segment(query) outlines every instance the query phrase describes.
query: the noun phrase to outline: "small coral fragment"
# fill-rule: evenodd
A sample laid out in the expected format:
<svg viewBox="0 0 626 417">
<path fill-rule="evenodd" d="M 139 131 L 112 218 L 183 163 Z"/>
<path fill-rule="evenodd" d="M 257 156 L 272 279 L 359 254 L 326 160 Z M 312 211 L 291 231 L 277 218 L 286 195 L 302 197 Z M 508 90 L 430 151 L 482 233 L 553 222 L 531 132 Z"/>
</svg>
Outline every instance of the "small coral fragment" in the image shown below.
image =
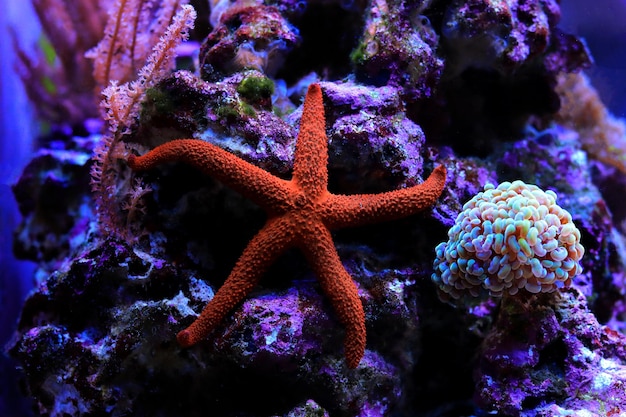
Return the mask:
<svg viewBox="0 0 626 417">
<path fill-rule="evenodd" d="M 557 121 L 565 126 L 578 132 L 583 148 L 592 158 L 619 169 L 622 173 L 626 173 L 626 123 L 624 119 L 616 117 L 610 113 L 600 98 L 598 93 L 591 85 L 585 75 L 578 73 L 572 74 L 560 74 L 556 90 L 560 97 L 561 107 L 556 116 Z"/>
<path fill-rule="evenodd" d="M 442 298 L 458 298 L 467 293 L 477 297 L 484 289 L 496 297 L 505 294 L 515 295 L 522 288 L 532 293 L 549 292 L 569 286 L 573 277 L 581 273 L 582 269 L 579 262 L 585 251 L 580 243 L 580 232 L 573 223 L 570 213 L 556 204 L 556 194 L 552 191 L 543 191 L 539 187 L 519 181 L 501 183 L 496 189 L 492 184 L 485 185 L 484 190 L 467 202 L 448 233 L 449 240 L 437 246 L 432 278 L 441 291 Z"/>
</svg>

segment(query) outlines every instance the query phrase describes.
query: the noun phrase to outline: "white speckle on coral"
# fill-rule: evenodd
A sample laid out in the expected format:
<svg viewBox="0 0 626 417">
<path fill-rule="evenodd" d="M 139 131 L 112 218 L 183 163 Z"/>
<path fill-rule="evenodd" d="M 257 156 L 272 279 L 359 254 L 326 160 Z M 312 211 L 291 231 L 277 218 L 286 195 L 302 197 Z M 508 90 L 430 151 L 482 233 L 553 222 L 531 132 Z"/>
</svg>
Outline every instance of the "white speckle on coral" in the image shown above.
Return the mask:
<svg viewBox="0 0 626 417">
<path fill-rule="evenodd" d="M 388 288 L 393 292 L 401 296 L 404 292 L 405 287 L 414 283 L 414 281 L 408 280 L 401 280 L 395 279 L 387 283 Z"/>
<path fill-rule="evenodd" d="M 162 263 L 160 260 L 149 254 L 135 247 L 133 250 L 134 254 L 138 256 L 141 259 L 149 265 L 149 267 L 146 272 L 141 275 L 133 275 L 129 274 L 128 278 L 135 280 L 148 279 L 151 275 L 155 267 L 158 269 Z"/>
<path fill-rule="evenodd" d="M 196 316 L 200 315 L 196 313 L 188 306 L 189 300 L 184 294 L 181 290 L 175 297 L 170 300 L 166 300 L 166 305 L 177 309 L 181 316 L 185 317 L 188 316 Z"/>
<path fill-rule="evenodd" d="M 275 328 L 270 334 L 265 336 L 265 342 L 267 346 L 268 346 L 276 342 L 278 333 L 278 328 Z"/>
<path fill-rule="evenodd" d="M 579 166 L 582 167 L 587 166 L 587 154 L 581 150 L 580 150 L 573 152 L 571 159 L 573 160 L 571 161 L 575 163 Z"/>
<path fill-rule="evenodd" d="M 555 404 L 552 404 L 534 411 L 538 414 L 532 414 L 534 415 L 538 415 L 556 417 L 596 417 L 600 414 L 588 410 L 582 409 L 571 409 L 565 408 Z M 619 414 L 611 414 L 615 417 L 625 417 L 624 412 Z"/>
<path fill-rule="evenodd" d="M 580 354 L 573 355 L 572 359 L 576 362 L 584 362 L 582 361 L 591 362 L 596 356 L 596 354 L 592 351 L 586 347 L 582 347 L 580 350 Z"/>
<path fill-rule="evenodd" d="M 87 414 L 91 411 L 89 404 L 81 395 L 79 391 L 74 385 L 67 383 L 61 378 L 51 375 L 46 379 L 42 385 L 43 391 L 49 394 L 54 402 L 50 415 L 54 416 L 75 415 L 83 415 Z"/>
<path fill-rule="evenodd" d="M 598 373 L 593 380 L 593 389 L 597 391 L 603 391 L 615 386 L 618 384 L 623 384 L 626 380 L 626 367 L 612 360 L 601 358 L 599 362 L 599 368 L 603 371 Z"/>
<path fill-rule="evenodd" d="M 82 346 L 88 349 L 92 354 L 98 358 L 103 361 L 108 360 L 110 357 L 111 351 L 111 347 L 114 343 L 110 336 L 107 336 L 97 341 L 97 343 L 86 344 Z"/>
<path fill-rule="evenodd" d="M 366 404 L 359 415 L 363 417 L 380 417 L 386 415 L 387 405 L 378 401 L 374 402 L 376 403 L 370 404 Z"/>
<path fill-rule="evenodd" d="M 193 297 L 207 303 L 214 297 L 214 293 L 213 288 L 204 281 L 190 276 L 190 290 Z"/>
<path fill-rule="evenodd" d="M 613 380 L 612 376 L 608 373 L 606 372 L 602 372 L 600 373 L 594 377 L 593 382 L 593 389 L 597 391 L 603 391 L 608 388 L 609 388 L 613 381 Z"/>
<path fill-rule="evenodd" d="M 620 367 L 618 364 L 613 361 L 607 359 L 601 358 L 600 363 L 600 365 L 601 369 L 608 370 L 612 370 L 614 371 L 619 369 Z"/>
</svg>

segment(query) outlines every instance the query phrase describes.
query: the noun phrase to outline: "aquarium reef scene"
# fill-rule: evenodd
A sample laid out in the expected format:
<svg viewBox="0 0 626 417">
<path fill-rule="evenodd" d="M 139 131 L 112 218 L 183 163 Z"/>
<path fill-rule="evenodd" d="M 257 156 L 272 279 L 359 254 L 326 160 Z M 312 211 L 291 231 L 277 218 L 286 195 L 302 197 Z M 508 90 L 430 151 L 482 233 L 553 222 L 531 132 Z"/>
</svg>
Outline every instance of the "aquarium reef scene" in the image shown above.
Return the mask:
<svg viewBox="0 0 626 417">
<path fill-rule="evenodd" d="M 74 0 L 33 0 L 33 6 L 43 32 L 37 48 L 26 47 L 13 27 L 14 64 L 41 126 L 34 153 L 11 189 L 22 219 L 13 234 L 13 256 L 34 262 L 33 283 L 2 351 L 17 371 L 15 384 L 31 416 L 394 417 L 561 417 L 626 416 L 626 124 L 605 103 L 587 73 L 594 68 L 594 53 L 583 37 L 560 26 L 569 2 L 554 0 Z"/>
</svg>

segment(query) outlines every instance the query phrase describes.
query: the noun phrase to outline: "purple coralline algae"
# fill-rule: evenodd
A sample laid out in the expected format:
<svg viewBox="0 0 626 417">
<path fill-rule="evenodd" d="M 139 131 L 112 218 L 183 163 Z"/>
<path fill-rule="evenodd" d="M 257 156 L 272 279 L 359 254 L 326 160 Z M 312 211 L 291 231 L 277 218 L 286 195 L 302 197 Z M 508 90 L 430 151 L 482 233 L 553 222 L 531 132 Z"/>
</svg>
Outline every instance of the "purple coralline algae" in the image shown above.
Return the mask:
<svg viewBox="0 0 626 417">
<path fill-rule="evenodd" d="M 388 87 L 366 88 L 350 83 L 340 84 L 323 84 L 328 100 L 332 105 L 332 110 L 326 115 L 330 128 L 329 132 L 331 160 L 329 168 L 343 183 L 335 185 L 347 193 L 368 192 L 395 187 L 415 185 L 423 175 L 423 161 L 424 135 L 420 127 L 406 116 L 402 109 L 402 100 L 397 89 Z"/>
<path fill-rule="evenodd" d="M 587 307 L 585 296 L 574 288 L 559 293 L 538 295 L 513 299 L 505 299 L 495 322 L 483 341 L 479 354 L 476 396 L 478 403 L 488 408 L 497 409 L 505 415 L 530 417 L 567 415 L 614 416 L 624 415 L 624 389 L 626 382 L 626 336 L 600 324 Z"/>
<path fill-rule="evenodd" d="M 453 52 L 450 64 L 454 71 L 460 72 L 470 67 L 482 66 L 495 68 L 502 71 L 510 71 L 518 68 L 535 57 L 549 49 L 551 39 L 555 34 L 553 30 L 560 17 L 560 9 L 557 1 L 549 0 L 496 1 L 486 0 L 471 0 L 469 1 L 453 1 L 451 6 L 446 12 L 442 26 L 442 33 Z"/>
<path fill-rule="evenodd" d="M 153 78 L 147 65 L 141 72 L 143 83 L 113 85 L 103 103 L 104 121 L 85 120 L 70 127 L 56 122 L 13 189 L 24 219 L 15 237 L 15 254 L 37 262 L 37 284 L 26 301 L 7 353 L 17 361 L 37 414 L 47 416 L 280 416 L 291 417 L 459 416 L 549 417 L 626 416 L 626 212 L 618 196 L 626 192 L 623 165 L 608 140 L 619 133 L 603 105 L 580 78 L 575 91 L 563 91 L 562 73 L 580 72 L 593 62 L 583 41 L 559 29 L 560 4 L 549 0 L 235 1 L 213 1 L 210 12 L 199 7 L 192 39 L 200 49 L 178 61 L 178 68 Z M 437 165 L 445 165 L 449 181 L 434 208 L 406 219 L 336 232 L 333 237 L 343 265 L 355 283 L 366 315 L 367 341 L 365 355 L 356 369 L 346 367 L 342 350 L 343 330 L 302 255 L 289 250 L 263 276 L 258 286 L 204 340 L 190 348 L 179 347 L 175 335 L 195 320 L 228 275 L 238 255 L 265 220 L 261 209 L 215 180 L 181 164 L 167 164 L 141 174 L 132 173 L 125 160 L 173 139 L 192 138 L 208 141 L 281 178 L 290 178 L 304 92 L 311 82 L 321 83 L 329 142 L 329 190 L 336 194 L 378 193 L 419 184 Z M 568 283 L 550 293 L 511 292 L 501 299 L 485 293 L 441 301 L 431 278 L 438 243 L 444 241 L 465 203 L 482 191 L 486 183 L 530 183 L 559 198 L 557 203 L 570 215 L 566 233 L 575 228 L 585 253 Z M 586 94 L 598 117 L 585 120 L 577 95 Z M 186 34 L 189 24 L 179 20 L 178 29 L 161 39 L 161 48 L 174 48 L 173 33 Z M 93 200 L 88 179 L 93 163 L 103 176 Z M 151 17 L 169 1 L 150 8 Z"/>
<path fill-rule="evenodd" d="M 219 80 L 225 76 L 244 69 L 256 69 L 272 75 L 278 70 L 286 54 L 295 47 L 299 40 L 297 31 L 274 6 L 256 5 L 246 5 L 242 4 L 235 4 L 224 10 L 214 28 L 202 44 L 200 65 L 202 77 L 208 80 Z"/>
<path fill-rule="evenodd" d="M 439 81 L 444 65 L 437 52 L 439 37 L 425 13 L 428 1 L 409 2 L 393 0 L 388 2 L 372 0 L 366 11 L 366 22 L 358 45 L 351 54 L 357 78 L 369 84 L 380 85 L 390 85 L 401 88 L 406 97 L 411 99 L 429 97 L 433 92 L 433 86 Z"/>
</svg>

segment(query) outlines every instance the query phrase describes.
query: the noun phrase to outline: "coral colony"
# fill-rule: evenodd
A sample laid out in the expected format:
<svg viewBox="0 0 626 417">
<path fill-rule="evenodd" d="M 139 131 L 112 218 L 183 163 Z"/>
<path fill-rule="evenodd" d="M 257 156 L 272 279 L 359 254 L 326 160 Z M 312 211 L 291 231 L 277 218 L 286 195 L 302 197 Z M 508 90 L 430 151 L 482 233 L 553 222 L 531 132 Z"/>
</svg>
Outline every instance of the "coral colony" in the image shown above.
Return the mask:
<svg viewBox="0 0 626 417">
<path fill-rule="evenodd" d="M 626 416 L 626 213 L 620 197 L 626 192 L 626 131 L 624 122 L 608 111 L 584 74 L 593 61 L 583 41 L 559 28 L 560 3 L 549 0 L 506 0 L 230 1 L 134 0 L 33 1 L 46 36 L 37 57 L 16 42 L 18 71 L 45 127 L 36 153 L 13 188 L 23 219 L 14 241 L 16 256 L 37 262 L 37 284 L 26 301 L 6 353 L 15 360 L 36 416 L 400 416 L 481 417 Z"/>
<path fill-rule="evenodd" d="M 481 290 L 488 290 L 490 295 L 501 296 L 505 294 L 515 296 L 521 289 L 532 293 L 551 292 L 570 286 L 573 278 L 581 274 L 582 269 L 579 263 L 585 251 L 580 242 L 580 233 L 573 222 L 570 213 L 556 204 L 556 194 L 550 190 L 545 192 L 537 187 L 518 180 L 512 183 L 504 182 L 496 188 L 491 184 L 486 184 L 484 192 L 479 193 L 464 205 L 452 228 L 448 231 L 449 241 L 436 246 L 433 280 L 442 292 L 457 300 L 465 290 L 474 297 L 479 296 Z"/>
</svg>

